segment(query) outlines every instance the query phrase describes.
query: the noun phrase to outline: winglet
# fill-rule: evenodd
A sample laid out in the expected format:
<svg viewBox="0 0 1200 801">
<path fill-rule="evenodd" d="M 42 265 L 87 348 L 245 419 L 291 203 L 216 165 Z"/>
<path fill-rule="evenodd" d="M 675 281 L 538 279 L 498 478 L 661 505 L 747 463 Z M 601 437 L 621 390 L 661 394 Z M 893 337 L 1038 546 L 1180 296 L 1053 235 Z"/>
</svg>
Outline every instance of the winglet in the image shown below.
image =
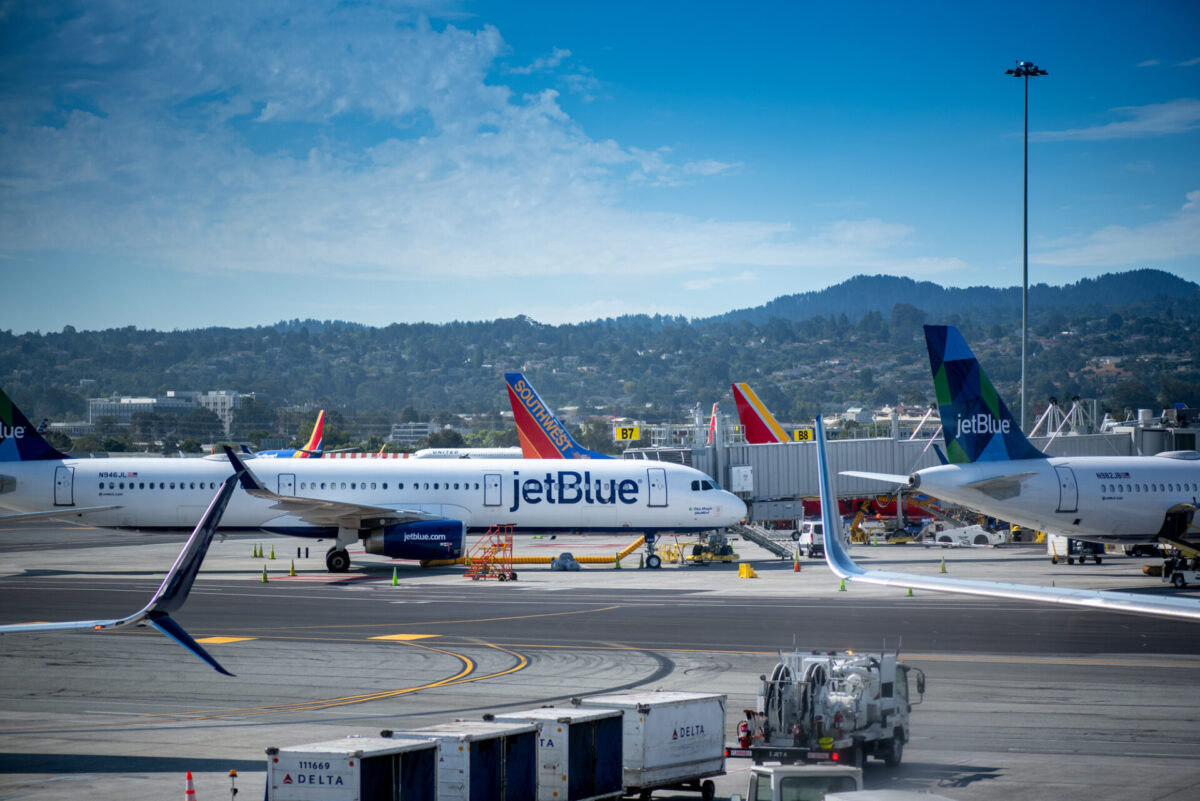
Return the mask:
<svg viewBox="0 0 1200 801">
<path fill-rule="evenodd" d="M 838 505 L 832 489 L 830 473 L 827 462 L 826 441 L 822 417 L 818 415 L 815 422 L 817 442 L 818 484 L 824 535 L 824 550 L 827 563 L 834 574 L 843 579 L 852 579 L 863 572 L 853 561 L 842 546 L 841 531 L 841 519 Z"/>
<path fill-rule="evenodd" d="M 240 475 L 241 471 L 225 480 L 192 533 L 160 587 L 148 604 L 136 613 L 120 619 L 73 621 L 57 623 L 0 626 L 0 634 L 58 630 L 100 630 L 150 624 L 182 645 L 223 675 L 234 676 L 226 670 L 170 617 L 170 613 L 181 608 L 190 591 Z"/>
</svg>

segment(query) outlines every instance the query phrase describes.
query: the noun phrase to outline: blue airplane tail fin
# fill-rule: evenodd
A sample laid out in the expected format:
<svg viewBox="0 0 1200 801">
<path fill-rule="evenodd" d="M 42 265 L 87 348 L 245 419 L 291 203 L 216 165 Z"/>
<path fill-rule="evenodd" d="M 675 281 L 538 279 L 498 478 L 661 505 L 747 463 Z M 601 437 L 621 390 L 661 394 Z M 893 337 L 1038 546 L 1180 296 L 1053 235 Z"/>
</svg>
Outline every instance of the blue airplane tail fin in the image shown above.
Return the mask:
<svg viewBox="0 0 1200 801">
<path fill-rule="evenodd" d="M 43 438 L 40 427 L 34 427 L 4 392 L 0 389 L 0 462 L 65 459 L 66 455 L 54 448 Z"/>
<path fill-rule="evenodd" d="M 1044 454 L 1033 446 L 1021 431 L 1020 426 L 1001 399 L 959 331 L 953 326 L 927 326 L 925 333 L 948 459 L 955 464 L 983 461 L 1003 461 L 1023 459 L 1046 458 Z"/>
</svg>

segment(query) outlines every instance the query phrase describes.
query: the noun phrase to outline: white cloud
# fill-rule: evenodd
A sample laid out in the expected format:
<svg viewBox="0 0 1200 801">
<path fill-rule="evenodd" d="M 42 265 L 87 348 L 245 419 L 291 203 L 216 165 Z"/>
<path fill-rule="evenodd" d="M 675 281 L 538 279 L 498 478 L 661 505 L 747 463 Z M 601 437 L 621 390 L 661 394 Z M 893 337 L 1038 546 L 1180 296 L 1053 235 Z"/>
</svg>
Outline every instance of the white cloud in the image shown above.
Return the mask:
<svg viewBox="0 0 1200 801">
<path fill-rule="evenodd" d="M 1151 59 L 1139 63 L 1136 67 L 1150 67 L 1159 66 L 1162 62 L 1158 59 Z"/>
<path fill-rule="evenodd" d="M 1073 240 L 1059 240 L 1054 248 L 1031 256 L 1031 260 L 1050 265 L 1090 267 L 1120 267 L 1157 266 L 1167 261 L 1200 255 L 1200 190 L 1187 193 L 1184 205 L 1176 212 L 1164 219 L 1135 227 L 1108 226 L 1089 235 Z"/>
<path fill-rule="evenodd" d="M 550 72 L 559 66 L 566 59 L 572 55 L 570 50 L 559 48 L 555 48 L 549 55 L 537 58 L 529 65 L 522 67 L 510 68 L 509 73 L 520 75 L 530 75 L 536 73 Z"/>
<path fill-rule="evenodd" d="M 877 219 L 845 220 L 803 231 L 780 221 L 704 220 L 669 212 L 646 212 L 624 205 L 629 188 L 696 184 L 741 167 L 709 157 L 680 164 L 669 148 L 643 149 L 591 138 L 561 107 L 553 89 L 519 97 L 493 78 L 508 47 L 495 27 L 436 29 L 417 15 L 383 6 L 219 6 L 198 16 L 192 6 L 169 4 L 133 15 L 118 6 L 85 3 L 58 18 L 34 5 L 22 10 L 45 35 L 0 55 L 0 70 L 21 77 L 0 89 L 0 258 L 13 259 L 35 252 L 96 254 L 140 269 L 185 271 L 206 276 L 252 273 L 325 282 L 374 281 L 373 292 L 397 294 L 396 309 L 421 309 L 421 299 L 402 296 L 404 281 L 457 282 L 455 292 L 492 277 L 598 277 L 619 291 L 618 280 L 687 275 L 693 290 L 751 282 L 761 269 L 811 270 L 814 276 L 833 278 L 860 272 L 933 274 L 962 267 L 958 259 L 916 255 L 910 226 Z M 607 314 L 648 310 L 643 300 L 611 301 L 596 296 L 588 308 Z M 570 55 L 561 49 L 534 63 L 549 69 Z"/>
<path fill-rule="evenodd" d="M 1136 138 L 1182 133 L 1200 128 L 1200 100 L 1192 98 L 1182 98 L 1170 102 L 1136 107 L 1123 107 L 1112 109 L 1114 113 L 1132 118 L 1124 121 L 1086 128 L 1060 131 L 1044 131 L 1031 133 L 1029 139 L 1039 141 L 1055 141 L 1078 140 L 1091 141 Z"/>
<path fill-rule="evenodd" d="M 1177 66 L 1184 67 L 1191 67 L 1200 64 L 1200 57 L 1196 57 L 1198 58 L 1194 58 L 1180 62 Z"/>
</svg>

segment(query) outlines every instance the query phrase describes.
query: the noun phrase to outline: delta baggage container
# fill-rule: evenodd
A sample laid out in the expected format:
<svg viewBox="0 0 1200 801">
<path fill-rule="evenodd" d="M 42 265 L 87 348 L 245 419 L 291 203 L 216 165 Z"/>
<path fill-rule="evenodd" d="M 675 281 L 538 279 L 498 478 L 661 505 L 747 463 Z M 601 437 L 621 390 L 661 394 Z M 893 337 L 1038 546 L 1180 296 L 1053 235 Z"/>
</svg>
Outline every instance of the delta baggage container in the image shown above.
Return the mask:
<svg viewBox="0 0 1200 801">
<path fill-rule="evenodd" d="M 724 742 L 726 696 L 722 694 L 675 692 L 648 692 L 644 693 L 591 696 L 580 700 L 578 705 L 590 708 L 620 709 L 624 712 L 622 745 L 623 779 L 626 794 L 640 794 L 647 799 L 652 789 L 685 789 L 699 792 L 706 801 L 713 798 L 716 786 L 705 777 L 722 775 L 725 769 Z"/>
<path fill-rule="evenodd" d="M 349 737 L 341 739 L 298 746 L 267 749 L 267 801 L 432 801 L 436 799 L 439 743 L 432 739 L 394 739 L 370 737 Z"/>
<path fill-rule="evenodd" d="M 531 722 L 539 728 L 537 759 L 539 801 L 593 801 L 620 797 L 623 791 L 622 760 L 623 712 L 614 709 L 551 708 L 537 708 L 494 715 L 496 722 Z"/>
<path fill-rule="evenodd" d="M 437 776 L 437 801 L 537 801 L 537 727 L 530 723 L 510 723 L 457 721 L 415 730 L 380 732 L 383 737 L 393 736 L 436 740 L 440 746 Z"/>
</svg>

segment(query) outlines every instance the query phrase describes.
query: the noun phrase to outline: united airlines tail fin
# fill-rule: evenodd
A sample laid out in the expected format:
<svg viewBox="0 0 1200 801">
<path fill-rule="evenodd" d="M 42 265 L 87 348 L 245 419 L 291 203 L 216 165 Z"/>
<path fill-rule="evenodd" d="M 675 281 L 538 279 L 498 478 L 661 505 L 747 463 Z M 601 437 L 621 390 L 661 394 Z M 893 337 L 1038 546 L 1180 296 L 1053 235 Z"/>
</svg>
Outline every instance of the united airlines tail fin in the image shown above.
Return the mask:
<svg viewBox="0 0 1200 801">
<path fill-rule="evenodd" d="M 999 461 L 1045 458 L 1044 454 L 1029 442 L 982 369 L 973 353 L 958 330 L 952 326 L 936 326 L 926 325 L 925 333 L 948 459 L 955 464 L 982 461 Z"/>
<path fill-rule="evenodd" d="M 0 389 L 0 462 L 64 459 L 65 455 L 50 445 L 4 392 Z"/>
<path fill-rule="evenodd" d="M 520 372 L 506 372 L 505 377 L 510 401 L 524 458 L 608 459 L 613 457 L 584 448 L 577 443 L 541 399 L 536 391 Z"/>
<path fill-rule="evenodd" d="M 739 420 L 743 428 L 747 444 L 760 444 L 788 442 L 789 438 L 784 430 L 746 382 L 732 384 Z"/>
</svg>

